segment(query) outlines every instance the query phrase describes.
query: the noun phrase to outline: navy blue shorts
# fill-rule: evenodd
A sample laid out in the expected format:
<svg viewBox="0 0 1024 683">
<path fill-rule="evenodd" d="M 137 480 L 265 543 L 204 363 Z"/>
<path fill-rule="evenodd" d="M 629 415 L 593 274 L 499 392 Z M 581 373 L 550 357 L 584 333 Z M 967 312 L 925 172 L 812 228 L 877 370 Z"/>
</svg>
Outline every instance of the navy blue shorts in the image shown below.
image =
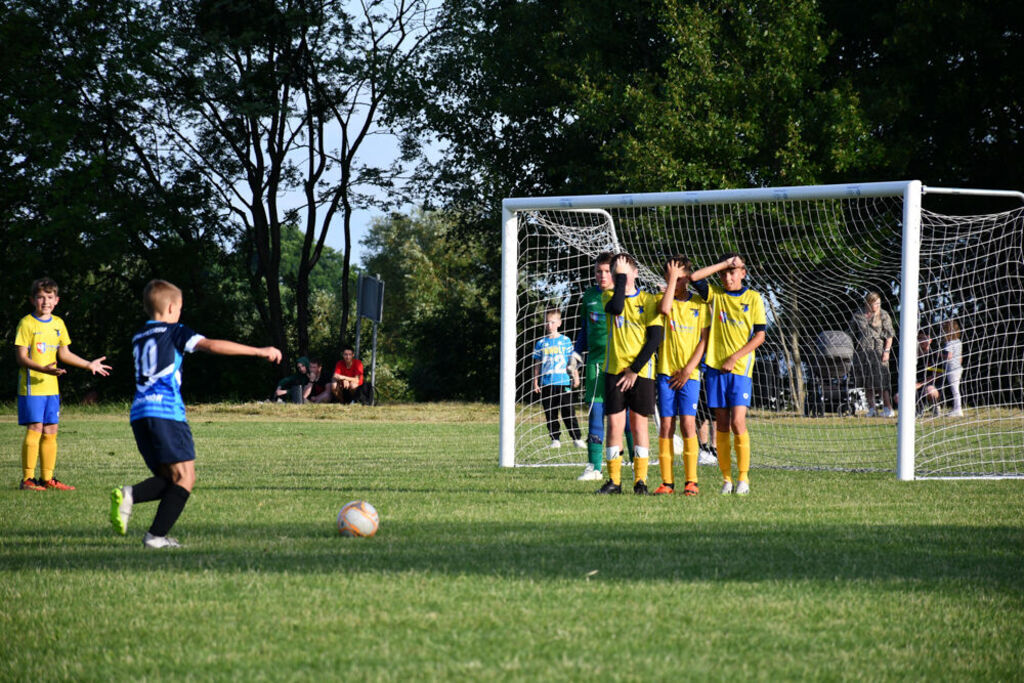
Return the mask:
<svg viewBox="0 0 1024 683">
<path fill-rule="evenodd" d="M 139 418 L 131 423 L 137 446 L 148 467 L 154 474 L 159 475 L 161 466 L 196 459 L 192 435 L 188 423 L 158 418 Z"/>
</svg>

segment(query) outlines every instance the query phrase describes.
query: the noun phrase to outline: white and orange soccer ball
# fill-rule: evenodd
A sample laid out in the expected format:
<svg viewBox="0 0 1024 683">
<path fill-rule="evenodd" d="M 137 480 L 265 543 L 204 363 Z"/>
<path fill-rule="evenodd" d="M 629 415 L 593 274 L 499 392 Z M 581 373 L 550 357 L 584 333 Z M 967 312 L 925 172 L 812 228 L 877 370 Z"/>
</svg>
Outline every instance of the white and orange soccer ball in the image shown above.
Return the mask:
<svg viewBox="0 0 1024 683">
<path fill-rule="evenodd" d="M 338 529 L 341 535 L 353 537 L 371 537 L 377 532 L 379 525 L 379 515 L 374 506 L 365 501 L 352 501 L 343 506 L 338 514 L 337 521 Z"/>
</svg>

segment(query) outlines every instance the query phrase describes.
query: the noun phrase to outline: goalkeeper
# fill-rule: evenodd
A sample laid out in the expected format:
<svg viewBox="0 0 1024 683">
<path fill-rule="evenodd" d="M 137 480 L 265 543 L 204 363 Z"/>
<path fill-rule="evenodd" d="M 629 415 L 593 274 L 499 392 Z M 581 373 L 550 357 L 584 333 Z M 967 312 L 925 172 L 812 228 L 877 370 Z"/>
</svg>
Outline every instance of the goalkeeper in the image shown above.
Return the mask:
<svg viewBox="0 0 1024 683">
<path fill-rule="evenodd" d="M 588 435 L 587 442 L 588 462 L 583 473 L 577 479 L 581 481 L 599 481 L 603 479 L 602 470 L 604 431 L 604 381 L 602 376 L 607 340 L 607 323 L 602 296 L 604 292 L 612 289 L 611 262 L 614 256 L 608 252 L 602 252 L 595 258 L 594 275 L 595 284 L 584 292 L 581 303 L 582 313 L 582 325 L 574 345 L 574 360 L 581 363 L 584 352 L 586 356 L 584 375 L 584 399 L 588 407 Z M 632 437 L 627 426 L 626 437 L 630 454 L 633 448 Z"/>
</svg>

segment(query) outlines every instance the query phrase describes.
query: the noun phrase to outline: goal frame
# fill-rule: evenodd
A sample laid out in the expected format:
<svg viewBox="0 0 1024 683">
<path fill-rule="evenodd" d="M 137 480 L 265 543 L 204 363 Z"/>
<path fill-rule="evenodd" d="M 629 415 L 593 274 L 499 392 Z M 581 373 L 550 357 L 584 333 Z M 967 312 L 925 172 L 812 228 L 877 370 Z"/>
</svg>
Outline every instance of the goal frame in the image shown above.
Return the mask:
<svg viewBox="0 0 1024 683">
<path fill-rule="evenodd" d="M 928 187 L 919 180 L 698 191 L 627 194 L 508 198 L 502 201 L 502 228 L 500 369 L 499 467 L 515 467 L 516 330 L 519 232 L 518 212 L 545 210 L 590 210 L 625 207 L 694 206 L 746 203 L 775 203 L 791 201 L 883 197 L 901 197 L 903 202 L 900 290 L 900 347 L 898 389 L 901 396 L 913 396 L 915 392 L 916 345 L 921 233 L 922 199 L 923 194 L 942 194 L 1016 198 L 1024 202 L 1024 193 L 1004 190 Z M 897 422 L 897 477 L 905 482 L 915 479 L 915 416 L 912 410 L 900 410 Z"/>
</svg>

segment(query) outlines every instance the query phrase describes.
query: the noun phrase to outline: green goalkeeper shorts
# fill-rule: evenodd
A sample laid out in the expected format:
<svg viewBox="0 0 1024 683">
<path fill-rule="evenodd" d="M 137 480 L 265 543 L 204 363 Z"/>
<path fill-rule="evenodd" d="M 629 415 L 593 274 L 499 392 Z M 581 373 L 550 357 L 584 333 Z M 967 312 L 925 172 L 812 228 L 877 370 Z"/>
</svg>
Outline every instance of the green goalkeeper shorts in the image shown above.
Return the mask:
<svg viewBox="0 0 1024 683">
<path fill-rule="evenodd" d="M 584 379 L 585 383 L 584 392 L 584 400 L 586 404 L 599 403 L 604 403 L 604 382 L 602 376 L 603 372 L 601 368 L 604 362 L 598 363 L 592 363 L 588 362 L 585 367 L 585 372 Z"/>
</svg>

